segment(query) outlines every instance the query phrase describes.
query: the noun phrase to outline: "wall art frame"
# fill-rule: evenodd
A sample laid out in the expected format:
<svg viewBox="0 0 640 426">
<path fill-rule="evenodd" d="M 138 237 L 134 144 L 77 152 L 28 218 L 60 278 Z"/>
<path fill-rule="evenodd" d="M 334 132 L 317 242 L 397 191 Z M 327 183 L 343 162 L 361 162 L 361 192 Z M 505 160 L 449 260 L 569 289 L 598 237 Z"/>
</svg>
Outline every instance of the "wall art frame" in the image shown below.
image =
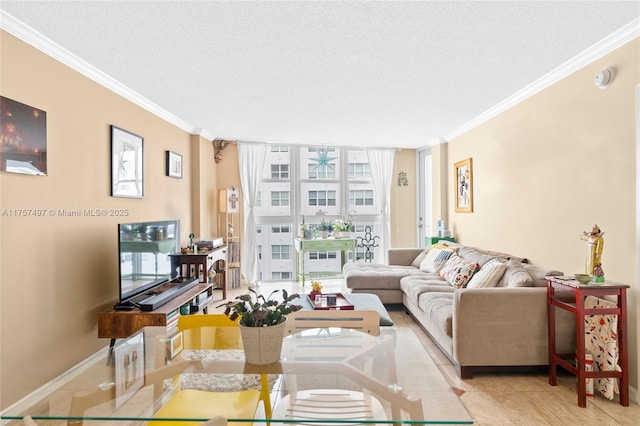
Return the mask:
<svg viewBox="0 0 640 426">
<path fill-rule="evenodd" d="M 171 151 L 166 151 L 165 161 L 166 165 L 166 176 L 181 179 L 182 177 L 182 172 L 183 168 L 182 163 L 182 155 L 176 153 Z"/>
<path fill-rule="evenodd" d="M 144 198 L 144 139 L 140 136 L 113 125 L 111 125 L 111 196 L 115 197 L 138 198 Z"/>
<path fill-rule="evenodd" d="M 0 171 L 12 173 L 47 176 L 47 128 L 46 123 L 47 113 L 39 109 L 5 97 L 0 96 L 0 150 Z"/>
<path fill-rule="evenodd" d="M 167 340 L 167 359 L 171 360 L 177 356 L 183 349 L 184 342 L 183 337 L 183 333 L 179 332 L 174 335 Z"/>
<path fill-rule="evenodd" d="M 469 213 L 473 212 L 473 181 L 472 158 L 467 158 L 467 159 L 454 163 L 455 201 L 455 211 Z"/>
<path fill-rule="evenodd" d="M 115 368 L 115 406 L 118 408 L 134 395 L 136 392 L 144 386 L 145 368 L 144 337 L 144 331 L 142 330 L 137 333 L 124 340 L 113 348 L 113 360 Z"/>
</svg>

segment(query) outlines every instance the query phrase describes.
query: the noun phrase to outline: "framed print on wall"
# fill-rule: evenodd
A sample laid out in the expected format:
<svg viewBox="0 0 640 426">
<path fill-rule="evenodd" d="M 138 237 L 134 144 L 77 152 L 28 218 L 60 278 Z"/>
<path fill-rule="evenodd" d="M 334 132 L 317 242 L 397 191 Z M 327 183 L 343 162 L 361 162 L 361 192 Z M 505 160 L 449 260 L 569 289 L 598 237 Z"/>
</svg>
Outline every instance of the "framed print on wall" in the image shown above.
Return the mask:
<svg viewBox="0 0 640 426">
<path fill-rule="evenodd" d="M 473 185 L 472 160 L 473 159 L 469 158 L 454 164 L 455 198 L 455 212 L 473 212 Z"/>
<path fill-rule="evenodd" d="M 182 155 L 175 153 L 171 151 L 166 151 L 166 176 L 177 178 L 182 178 Z"/>
<path fill-rule="evenodd" d="M 115 404 L 116 408 L 118 408 L 134 395 L 144 384 L 145 366 L 144 362 L 145 358 L 144 351 L 144 331 L 140 331 L 118 344 L 113 350 L 113 358 L 115 365 L 115 391 L 116 395 Z"/>
<path fill-rule="evenodd" d="M 132 133 L 112 125 L 111 130 L 111 195 L 115 197 L 143 198 L 144 190 L 143 167 L 143 138 Z"/>
<path fill-rule="evenodd" d="M 47 159 L 46 112 L 37 108 L 0 96 L 0 170 L 6 172 L 33 175 L 47 175 Z"/>
</svg>

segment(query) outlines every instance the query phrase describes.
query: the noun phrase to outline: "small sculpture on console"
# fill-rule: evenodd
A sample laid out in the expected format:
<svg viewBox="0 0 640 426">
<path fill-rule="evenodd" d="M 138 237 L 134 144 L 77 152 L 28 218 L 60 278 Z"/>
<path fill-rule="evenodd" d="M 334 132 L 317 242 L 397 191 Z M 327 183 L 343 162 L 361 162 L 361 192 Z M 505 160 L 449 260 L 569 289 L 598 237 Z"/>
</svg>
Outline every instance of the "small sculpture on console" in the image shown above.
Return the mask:
<svg viewBox="0 0 640 426">
<path fill-rule="evenodd" d="M 596 277 L 595 281 L 600 282 L 604 281 L 604 274 L 601 261 L 604 244 L 604 237 L 603 239 L 604 231 L 603 233 L 596 223 L 590 232 L 586 230 L 581 237 L 582 241 L 587 241 L 587 248 L 585 273 L 589 275 L 593 275 Z"/>
</svg>

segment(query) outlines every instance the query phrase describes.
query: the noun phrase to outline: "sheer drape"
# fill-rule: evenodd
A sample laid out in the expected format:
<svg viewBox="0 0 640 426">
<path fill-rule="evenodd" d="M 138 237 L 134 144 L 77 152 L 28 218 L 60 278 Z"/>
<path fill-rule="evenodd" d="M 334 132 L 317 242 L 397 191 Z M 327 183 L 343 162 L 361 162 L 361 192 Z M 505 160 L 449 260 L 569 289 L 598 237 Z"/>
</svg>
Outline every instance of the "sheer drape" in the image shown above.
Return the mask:
<svg viewBox="0 0 640 426">
<path fill-rule="evenodd" d="M 380 210 L 382 229 L 381 248 L 383 255 L 382 263 L 386 262 L 386 254 L 390 246 L 390 190 L 392 179 L 395 149 L 379 148 L 369 148 L 367 151 L 369 163 L 371 171 L 373 185 L 375 193 L 378 195 L 380 203 Z"/>
<path fill-rule="evenodd" d="M 239 161 L 240 179 L 244 202 L 244 228 L 241 263 L 241 270 L 246 279 L 249 283 L 257 283 L 259 279 L 259 268 L 257 248 L 257 228 L 254 211 L 266 155 L 267 145 L 263 143 L 238 142 L 238 155 Z"/>
</svg>

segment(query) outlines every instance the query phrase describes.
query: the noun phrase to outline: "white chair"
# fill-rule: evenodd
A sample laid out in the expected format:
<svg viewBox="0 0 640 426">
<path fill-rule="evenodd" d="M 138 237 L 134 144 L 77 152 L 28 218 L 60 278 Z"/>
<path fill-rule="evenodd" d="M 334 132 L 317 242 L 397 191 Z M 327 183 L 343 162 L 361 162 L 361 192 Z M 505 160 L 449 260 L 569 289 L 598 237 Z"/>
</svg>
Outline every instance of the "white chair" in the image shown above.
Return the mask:
<svg viewBox="0 0 640 426">
<path fill-rule="evenodd" d="M 384 408 L 378 399 L 366 392 L 354 390 L 332 389 L 321 389 L 299 390 L 296 376 L 285 376 L 288 393 L 279 400 L 274 408 L 272 419 L 278 420 L 307 419 L 325 420 L 332 419 L 373 421 L 387 419 Z M 379 316 L 378 311 L 330 310 L 316 310 L 314 311 L 298 311 L 288 315 L 286 323 L 286 333 L 291 334 L 308 329 L 334 327 L 355 329 L 362 332 L 376 336 L 380 335 Z M 297 348 L 292 356 L 302 359 L 308 356 L 317 356 L 340 357 L 342 353 L 350 353 L 358 342 L 353 339 L 345 339 L 345 348 L 341 348 L 334 345 L 330 347 L 321 347 L 315 346 L 310 349 L 311 353 L 307 354 Z M 294 336 L 294 338 L 305 338 L 305 336 Z"/>
</svg>

